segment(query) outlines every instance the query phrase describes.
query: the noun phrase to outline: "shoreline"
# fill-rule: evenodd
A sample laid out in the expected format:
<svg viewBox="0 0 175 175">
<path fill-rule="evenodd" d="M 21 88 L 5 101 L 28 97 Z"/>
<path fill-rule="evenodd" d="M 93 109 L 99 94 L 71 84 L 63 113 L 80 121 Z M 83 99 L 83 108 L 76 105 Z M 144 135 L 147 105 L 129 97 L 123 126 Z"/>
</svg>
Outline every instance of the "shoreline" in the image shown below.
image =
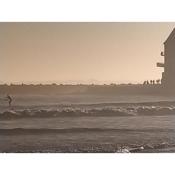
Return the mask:
<svg viewBox="0 0 175 175">
<path fill-rule="evenodd" d="M 77 128 L 73 133 L 71 129 L 27 129 L 18 128 L 14 129 L 0 129 L 0 153 L 166 153 L 171 152 L 175 153 L 175 142 L 172 142 L 172 140 L 166 139 L 163 141 L 161 137 L 157 140 L 147 139 L 143 137 L 146 134 L 150 134 L 154 131 L 148 131 L 130 130 L 121 129 L 109 130 L 103 130 L 85 129 Z M 166 134 L 170 134 L 169 130 L 164 132 L 163 130 L 158 133 Z M 120 139 L 113 140 L 113 138 L 121 135 Z M 98 134 L 99 139 L 95 139 Z M 132 137 L 133 133 L 136 136 Z M 172 134 L 175 132 L 171 130 Z M 82 136 L 85 139 L 81 139 Z M 89 139 L 89 134 L 91 135 Z M 109 137 L 113 135 L 113 137 Z"/>
<path fill-rule="evenodd" d="M 13 146 L 10 148 L 6 148 L 0 149 L 0 153 L 175 153 L 175 144 L 174 144 L 170 146 L 163 143 L 162 144 L 158 144 L 154 146 L 147 144 L 148 145 L 132 146 L 130 147 L 126 145 L 118 144 L 91 144 L 87 143 L 81 144 L 76 143 L 70 144 L 66 144 L 54 145 L 50 143 L 47 144 L 49 145 L 33 146 L 25 145 L 27 146 Z"/>
</svg>

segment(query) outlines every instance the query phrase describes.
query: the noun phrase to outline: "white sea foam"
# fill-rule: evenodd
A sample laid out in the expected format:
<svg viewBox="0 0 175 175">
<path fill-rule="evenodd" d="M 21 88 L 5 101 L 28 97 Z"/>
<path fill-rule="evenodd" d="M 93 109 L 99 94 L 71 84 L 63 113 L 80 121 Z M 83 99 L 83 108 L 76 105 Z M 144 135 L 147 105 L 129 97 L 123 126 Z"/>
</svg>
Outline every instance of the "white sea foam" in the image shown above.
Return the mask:
<svg viewBox="0 0 175 175">
<path fill-rule="evenodd" d="M 112 116 L 151 116 L 170 115 L 175 115 L 175 106 L 168 107 L 160 106 L 144 106 L 137 105 L 130 107 L 126 106 L 112 107 L 99 107 L 94 109 L 92 105 L 91 108 L 86 108 L 88 107 L 84 106 L 80 108 L 73 107 L 58 109 L 51 110 L 41 109 L 37 109 L 13 110 L 8 110 L 4 112 L 0 113 L 0 119 L 4 119 L 24 117 L 72 117 L 76 117 L 85 116 L 94 117 L 107 116 L 105 117 Z"/>
</svg>

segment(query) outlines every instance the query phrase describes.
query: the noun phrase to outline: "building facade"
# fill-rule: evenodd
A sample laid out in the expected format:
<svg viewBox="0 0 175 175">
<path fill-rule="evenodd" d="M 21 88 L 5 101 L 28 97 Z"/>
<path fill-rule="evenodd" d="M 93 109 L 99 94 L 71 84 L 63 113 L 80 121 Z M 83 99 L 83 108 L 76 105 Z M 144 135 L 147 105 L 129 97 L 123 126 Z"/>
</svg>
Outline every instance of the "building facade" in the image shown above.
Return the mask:
<svg viewBox="0 0 175 175">
<path fill-rule="evenodd" d="M 162 72 L 162 77 L 161 82 L 163 86 L 171 88 L 171 87 L 175 87 L 175 28 L 171 33 L 167 39 L 164 43 L 164 52 L 161 52 L 161 56 L 165 57 L 164 58 L 164 63 L 157 63 L 158 68 L 159 67 L 163 67 L 164 69 L 163 74 Z"/>
</svg>

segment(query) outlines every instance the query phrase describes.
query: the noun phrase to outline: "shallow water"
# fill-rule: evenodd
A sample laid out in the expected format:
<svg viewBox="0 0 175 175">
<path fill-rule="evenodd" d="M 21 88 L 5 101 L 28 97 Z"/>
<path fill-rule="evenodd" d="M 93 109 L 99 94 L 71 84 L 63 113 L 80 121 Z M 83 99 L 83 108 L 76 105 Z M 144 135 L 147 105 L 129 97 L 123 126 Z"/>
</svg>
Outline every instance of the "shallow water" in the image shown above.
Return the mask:
<svg viewBox="0 0 175 175">
<path fill-rule="evenodd" d="M 130 148 L 134 145 L 134 147 L 138 147 L 148 145 L 154 146 L 164 144 L 162 143 L 167 143 L 169 147 L 174 146 L 175 142 L 175 115 L 169 116 L 133 116 L 121 117 L 117 116 L 111 117 L 70 117 L 48 118 L 36 118 L 26 118 L 11 120 L 5 120 L 1 121 L 0 126 L 1 130 L 0 145 L 0 150 L 10 152 L 23 152 L 24 148 L 28 147 L 27 152 L 39 151 L 48 152 L 60 151 L 58 146 L 72 145 L 76 145 L 72 152 L 76 149 L 80 147 L 79 145 L 85 145 L 91 144 L 92 148 L 94 144 L 107 145 L 126 146 Z M 105 149 L 109 152 L 113 152 L 110 147 Z M 15 128 L 23 128 L 20 130 L 12 130 Z M 96 148 L 94 148 L 92 152 L 97 152 Z M 69 149 L 73 146 L 68 146 Z M 103 149 L 102 152 L 106 150 Z"/>
</svg>

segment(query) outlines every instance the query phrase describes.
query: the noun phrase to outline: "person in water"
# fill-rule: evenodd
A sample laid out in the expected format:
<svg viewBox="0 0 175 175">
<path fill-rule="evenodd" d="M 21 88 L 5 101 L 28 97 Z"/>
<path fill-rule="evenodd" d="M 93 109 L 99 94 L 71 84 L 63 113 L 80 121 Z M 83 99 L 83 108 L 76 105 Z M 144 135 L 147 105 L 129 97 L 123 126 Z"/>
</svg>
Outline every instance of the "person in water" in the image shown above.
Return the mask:
<svg viewBox="0 0 175 175">
<path fill-rule="evenodd" d="M 11 107 L 12 99 L 13 98 L 9 95 L 6 96 L 8 97 L 6 97 L 8 101 L 9 105 L 9 107 Z"/>
</svg>

